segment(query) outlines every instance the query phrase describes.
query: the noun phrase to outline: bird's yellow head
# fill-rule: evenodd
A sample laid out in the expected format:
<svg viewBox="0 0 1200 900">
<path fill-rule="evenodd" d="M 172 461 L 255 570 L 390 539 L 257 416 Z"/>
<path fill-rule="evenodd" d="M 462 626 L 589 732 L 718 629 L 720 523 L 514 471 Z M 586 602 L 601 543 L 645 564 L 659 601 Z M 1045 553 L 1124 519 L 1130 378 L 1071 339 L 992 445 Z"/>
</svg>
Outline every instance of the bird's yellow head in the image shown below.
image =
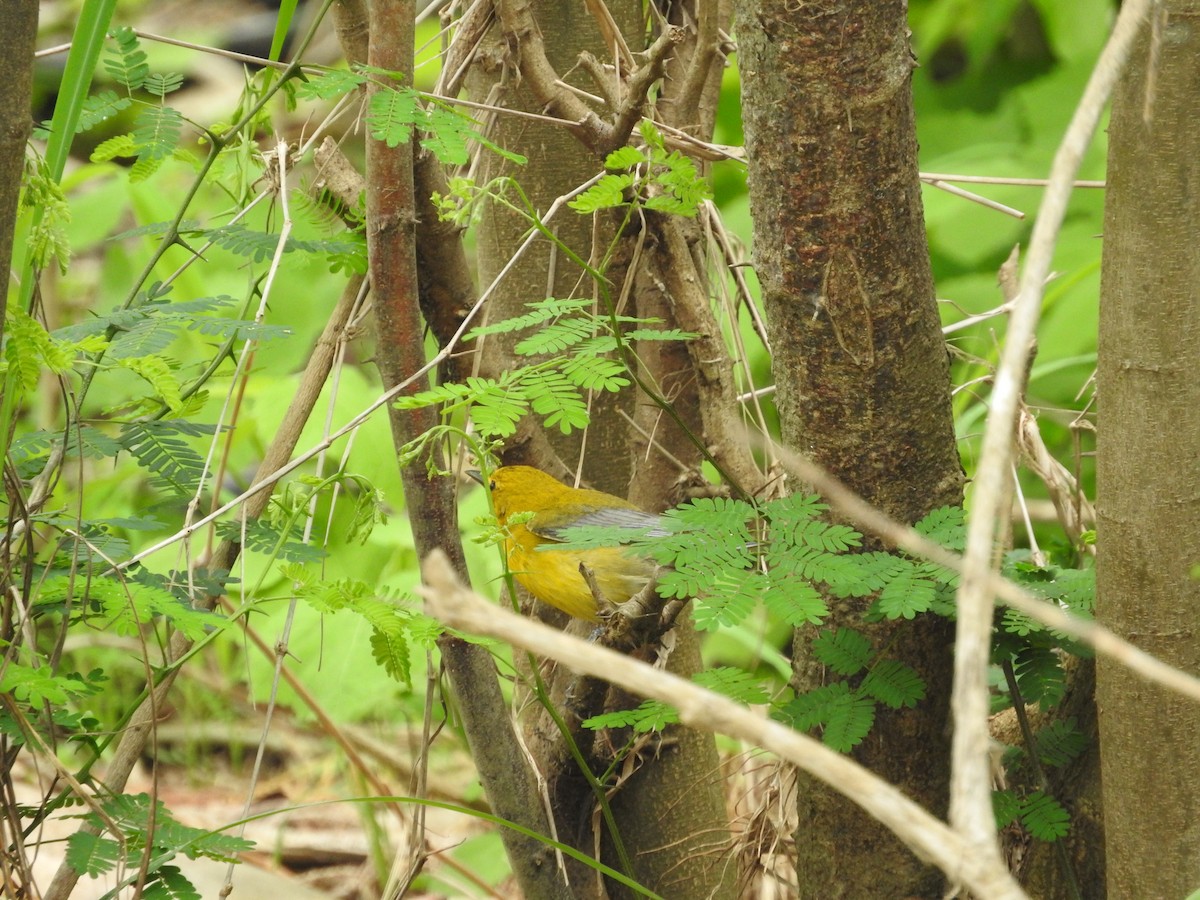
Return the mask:
<svg viewBox="0 0 1200 900">
<path fill-rule="evenodd" d="M 573 490 L 551 476 L 533 467 L 516 465 L 499 467 L 493 470 L 488 481 L 495 513 L 501 524 L 505 523 L 508 515 L 526 511 L 539 511 L 553 507 Z M 483 476 L 472 472 L 473 477 L 483 483 Z"/>
</svg>

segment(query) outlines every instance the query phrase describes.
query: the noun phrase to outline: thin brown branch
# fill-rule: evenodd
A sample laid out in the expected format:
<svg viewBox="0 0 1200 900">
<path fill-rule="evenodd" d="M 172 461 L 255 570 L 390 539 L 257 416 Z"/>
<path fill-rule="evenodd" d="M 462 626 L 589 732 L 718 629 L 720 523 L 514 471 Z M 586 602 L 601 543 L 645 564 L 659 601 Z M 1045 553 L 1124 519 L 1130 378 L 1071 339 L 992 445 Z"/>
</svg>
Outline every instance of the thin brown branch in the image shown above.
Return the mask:
<svg viewBox="0 0 1200 900">
<path fill-rule="evenodd" d="M 367 141 L 367 236 L 377 335 L 376 361 L 386 386 L 407 384 L 406 393 L 412 394 L 426 386 L 410 375 L 427 367 L 418 299 L 420 292 L 416 244 L 417 208 L 412 140 L 390 147 L 380 140 Z M 442 659 L 456 694 L 464 728 L 483 784 L 496 813 L 538 834 L 551 833 L 534 774 L 529 768 L 513 730 L 492 661 L 486 649 L 446 634 L 439 641 Z M 419 555 L 439 549 L 451 557 L 460 574 L 467 569 L 459 536 L 453 481 L 428 477 L 419 460 L 401 470 L 409 521 Z M 369 65 L 413 77 L 414 0 L 374 0 L 370 8 Z M 508 828 L 500 833 L 524 897 L 552 898 L 564 895 L 561 878 L 545 845 Z M 397 449 L 438 425 L 438 412 L 432 408 L 402 410 L 392 407 L 388 413 Z"/>
<path fill-rule="evenodd" d="M 650 89 L 663 76 L 666 61 L 671 53 L 684 41 L 686 34 L 682 28 L 673 26 L 667 28 L 646 51 L 646 62 L 632 73 L 625 87 L 624 95 L 618 107 L 613 128 L 615 141 L 619 145 L 625 143 L 633 129 L 642 117 Z"/>
<path fill-rule="evenodd" d="M 624 37 L 612 14 L 604 0 L 584 0 L 585 5 L 595 20 L 603 41 L 622 72 L 627 73 L 632 71 L 635 66 L 632 54 Z"/>
<path fill-rule="evenodd" d="M 368 52 L 369 28 L 368 12 L 365 0 L 337 0 L 330 9 L 338 41 L 348 64 L 353 65 L 367 62 Z"/>
<path fill-rule="evenodd" d="M 543 39 L 535 18 L 531 0 L 498 0 L 495 6 L 501 26 L 521 73 L 524 83 L 543 107 L 543 112 L 567 121 L 566 126 L 584 146 L 598 154 L 620 146 L 612 143 L 613 130 L 598 114 L 568 90 L 561 86 L 559 76 L 547 57 Z"/>
<path fill-rule="evenodd" d="M 647 218 L 658 239 L 656 250 L 661 258 L 660 268 L 667 293 L 672 301 L 675 320 L 680 328 L 696 335 L 686 346 L 699 380 L 700 410 L 709 451 L 732 481 L 744 491 L 753 494 L 762 478 L 749 451 L 740 423 L 735 418 L 732 405 L 737 394 L 733 380 L 733 372 L 719 327 L 709 305 L 707 293 L 700 280 L 678 218 L 655 215 Z"/>
<path fill-rule="evenodd" d="M 495 15 L 493 3 L 489 0 L 475 0 L 456 24 L 454 36 L 446 52 L 435 93 L 448 97 L 455 97 L 461 88 L 478 49 L 489 28 L 493 24 Z"/>
<path fill-rule="evenodd" d="M 567 120 L 566 126 L 588 150 L 597 155 L 602 155 L 625 144 L 633 127 L 640 118 L 649 88 L 662 76 L 662 65 L 670 50 L 684 35 L 680 29 L 667 29 L 650 49 L 647 62 L 630 74 L 621 105 L 615 111 L 615 123 L 609 124 L 565 86 L 547 57 L 543 40 L 533 13 L 533 4 L 527 0 L 498 0 L 496 7 L 502 28 L 511 47 L 525 83 L 546 113 Z M 597 66 L 592 66 L 594 76 L 602 83 Z"/>
<path fill-rule="evenodd" d="M 696 16 L 696 29 L 691 55 L 681 89 L 674 94 L 676 106 L 673 118 L 676 123 L 690 122 L 699 118 L 700 103 L 715 71 L 719 73 L 719 68 L 714 69 L 714 63 L 721 45 L 721 27 L 723 19 L 728 19 L 728 9 L 723 9 L 718 0 L 700 0 L 695 4 Z"/>
</svg>

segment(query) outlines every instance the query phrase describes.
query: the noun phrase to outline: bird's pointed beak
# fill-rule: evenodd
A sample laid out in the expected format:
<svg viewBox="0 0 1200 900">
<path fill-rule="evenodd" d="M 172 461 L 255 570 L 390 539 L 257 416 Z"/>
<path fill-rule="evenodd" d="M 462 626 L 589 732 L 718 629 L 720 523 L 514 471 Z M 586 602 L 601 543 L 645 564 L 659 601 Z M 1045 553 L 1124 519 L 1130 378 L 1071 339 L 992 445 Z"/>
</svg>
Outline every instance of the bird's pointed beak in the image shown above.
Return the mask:
<svg viewBox="0 0 1200 900">
<path fill-rule="evenodd" d="M 466 470 L 466 474 L 481 485 L 485 484 L 483 475 L 481 471 L 477 469 Z"/>
</svg>

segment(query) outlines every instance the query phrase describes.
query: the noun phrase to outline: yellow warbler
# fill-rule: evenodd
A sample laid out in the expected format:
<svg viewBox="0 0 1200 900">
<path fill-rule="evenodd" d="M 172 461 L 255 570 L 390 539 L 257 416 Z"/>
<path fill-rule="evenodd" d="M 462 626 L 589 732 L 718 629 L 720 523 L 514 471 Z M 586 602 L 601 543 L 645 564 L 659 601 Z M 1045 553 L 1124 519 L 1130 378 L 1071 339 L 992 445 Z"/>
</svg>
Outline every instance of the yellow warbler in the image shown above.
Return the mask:
<svg viewBox="0 0 1200 900">
<path fill-rule="evenodd" d="M 506 529 L 505 543 L 508 567 L 518 582 L 536 598 L 575 617 L 594 621 L 598 618 L 597 601 L 580 570 L 581 562 L 592 572 L 601 595 L 614 604 L 622 604 L 646 585 L 655 570 L 652 562 L 629 554 L 618 546 L 586 549 L 543 549 L 568 539 L 567 529 L 580 526 L 612 526 L 640 530 L 657 529 L 664 534 L 662 520 L 613 495 L 593 490 L 571 488 L 536 468 L 525 466 L 504 466 L 492 471 L 489 481 L 494 512 L 501 527 Z M 522 513 L 533 513 L 529 520 L 510 524 L 510 518 Z M 470 474 L 482 483 L 482 476 L 474 471 Z"/>
</svg>

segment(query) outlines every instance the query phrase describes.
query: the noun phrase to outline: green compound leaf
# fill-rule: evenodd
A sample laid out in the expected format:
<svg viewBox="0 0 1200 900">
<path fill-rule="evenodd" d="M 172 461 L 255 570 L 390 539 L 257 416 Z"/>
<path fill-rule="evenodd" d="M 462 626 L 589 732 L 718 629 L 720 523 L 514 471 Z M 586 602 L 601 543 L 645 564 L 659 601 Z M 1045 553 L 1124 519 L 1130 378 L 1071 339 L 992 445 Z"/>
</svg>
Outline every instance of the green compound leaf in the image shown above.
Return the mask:
<svg viewBox="0 0 1200 900">
<path fill-rule="evenodd" d="M 738 577 L 723 569 L 701 590 L 692 593 L 699 598 L 695 601 L 694 616 L 696 627 L 702 630 L 710 630 L 719 626 L 732 626 L 745 620 L 757 604 L 766 586 L 765 579 L 753 572 L 737 573 L 744 577 Z"/>
<path fill-rule="evenodd" d="M 154 874 L 153 879 L 146 884 L 141 895 L 144 900 L 202 900 L 202 896 L 177 866 L 162 866 Z"/>
<path fill-rule="evenodd" d="M 648 160 L 641 150 L 631 146 L 625 146 L 609 153 L 605 160 L 605 168 L 614 171 L 631 168 Z"/>
<path fill-rule="evenodd" d="M 1035 741 L 1041 762 L 1046 766 L 1059 767 L 1066 765 L 1085 751 L 1089 743 L 1088 738 L 1078 729 L 1076 717 L 1071 717 L 1064 721 L 1055 721 L 1038 732 Z"/>
<path fill-rule="evenodd" d="M 845 626 L 835 630 L 824 629 L 812 640 L 811 647 L 816 658 L 839 674 L 845 676 L 854 675 L 866 668 L 875 654 L 869 638 Z"/>
<path fill-rule="evenodd" d="M 604 728 L 622 728 L 631 727 L 637 734 L 660 730 L 671 724 L 676 724 L 679 720 L 677 711 L 669 705 L 656 700 L 647 700 L 633 710 L 617 711 L 603 714 L 584 720 L 582 725 L 590 729 L 597 730 Z"/>
<path fill-rule="evenodd" d="M 134 123 L 133 139 L 137 158 L 130 170 L 130 181 L 134 183 L 146 180 L 157 170 L 163 161 L 174 153 L 179 144 L 183 120 L 182 115 L 179 111 L 169 107 L 149 107 L 138 115 Z"/>
<path fill-rule="evenodd" d="M 1058 653 L 1051 647 L 1036 645 L 1030 645 L 1021 649 L 1014 658 L 1014 669 L 1018 686 L 1023 698 L 1027 702 L 1038 702 L 1043 709 L 1051 708 L 1061 700 L 1066 691 L 1066 676 Z"/>
<path fill-rule="evenodd" d="M 1042 841 L 1053 842 L 1065 836 L 1070 831 L 1070 816 L 1066 809 L 1053 798 L 1040 792 L 1036 792 L 1024 799 L 1020 816 L 1022 824 L 1028 829 L 1031 835 Z"/>
<path fill-rule="evenodd" d="M 823 728 L 822 739 L 825 744 L 841 752 L 848 752 L 866 736 L 874 722 L 875 704 L 871 699 L 855 692 L 844 682 L 835 682 L 796 697 L 779 710 L 779 716 L 799 730 L 808 731 Z"/>
<path fill-rule="evenodd" d="M 104 67 L 109 76 L 117 83 L 131 92 L 140 89 L 144 83 L 150 71 L 146 53 L 142 50 L 138 39 L 132 28 L 124 26 L 114 30 L 110 36 L 116 45 L 104 62 Z"/>
<path fill-rule="evenodd" d="M 366 119 L 369 133 L 372 138 L 383 141 L 389 148 L 394 148 L 402 143 L 407 143 L 411 140 L 415 124 L 425 118 L 419 106 L 416 94 L 410 90 L 394 89 L 379 89 L 372 94 L 369 101 Z"/>
<path fill-rule="evenodd" d="M 405 685 L 411 685 L 411 665 L 409 649 L 403 633 L 390 633 L 376 628 L 372 633 L 370 640 L 373 657 L 393 679 Z"/>
<path fill-rule="evenodd" d="M 118 442 L 151 474 L 151 480 L 156 486 L 187 497 L 195 493 L 205 469 L 204 459 L 182 439 L 187 432 L 182 421 L 166 420 L 132 423 L 123 426 Z M 144 367 L 139 374 L 151 374 Z"/>
<path fill-rule="evenodd" d="M 429 151 L 440 161 L 445 164 L 458 166 L 467 163 L 470 159 L 467 142 L 477 134 L 473 127 L 473 120 L 452 109 L 434 103 L 427 111 L 425 122 L 422 127 L 425 135 L 422 139 L 422 146 Z"/>
<path fill-rule="evenodd" d="M 344 70 L 332 70 L 317 76 L 303 76 L 303 82 L 296 92 L 300 98 L 308 100 L 331 100 L 336 99 L 356 89 L 366 82 L 366 78 L 356 73 Z"/>
<path fill-rule="evenodd" d="M 875 705 L 870 699 L 857 695 L 853 695 L 835 706 L 831 711 L 822 734 L 822 739 L 825 744 L 840 752 L 847 753 L 860 743 L 869 732 L 873 724 L 875 715 Z"/>
<path fill-rule="evenodd" d="M 585 317 L 564 318 L 536 332 L 515 345 L 514 350 L 519 355 L 528 356 L 561 352 L 566 349 L 594 336 L 597 325 L 595 320 Z"/>
<path fill-rule="evenodd" d="M 561 367 L 562 373 L 574 384 L 583 390 L 603 390 L 614 393 L 630 384 L 624 364 L 616 360 L 600 356 L 590 356 L 579 354 L 568 359 Z"/>
<path fill-rule="evenodd" d="M 76 873 L 94 878 L 114 870 L 121 856 L 121 848 L 119 843 L 110 838 L 79 831 L 68 837 L 67 846 L 66 861 Z"/>
<path fill-rule="evenodd" d="M 993 810 L 997 828 L 1002 829 L 1016 821 L 1020 815 L 1021 809 L 1021 800 L 1010 790 L 992 791 Z"/>
<path fill-rule="evenodd" d="M 947 549 L 961 552 L 965 547 L 966 533 L 964 519 L 964 509 L 960 506 L 944 506 L 932 511 L 914 525 L 915 530 Z"/>
<path fill-rule="evenodd" d="M 111 90 L 103 90 L 91 96 L 84 102 L 77 128 L 77 133 L 83 133 L 112 118 L 131 105 L 132 101 L 129 97 L 121 97 Z"/>
<path fill-rule="evenodd" d="M 546 298 L 545 300 L 537 301 L 526 304 L 527 313 L 497 322 L 475 328 L 468 332 L 465 339 L 472 340 L 485 335 L 513 332 L 538 325 L 542 323 L 568 314 L 590 310 L 593 304 L 589 299 L 570 299 Z"/>
<path fill-rule="evenodd" d="M 909 560 L 893 556 L 894 563 L 887 572 L 888 579 L 879 595 L 877 606 L 880 612 L 889 619 L 905 618 L 912 619 L 919 613 L 927 611 L 936 599 L 936 586 L 931 580 L 921 577 L 916 566 Z"/>
<path fill-rule="evenodd" d="M 570 434 L 573 430 L 586 427 L 590 420 L 586 404 L 577 387 L 559 371 L 544 371 L 529 376 L 525 381 L 525 389 L 533 410 L 544 417 L 545 427 L 557 426 L 564 435 Z"/>
<path fill-rule="evenodd" d="M 692 681 L 699 685 L 738 702 L 749 705 L 762 704 L 768 702 L 768 694 L 761 680 L 750 673 L 738 668 L 725 666 L 704 670 L 692 676 Z"/>
<path fill-rule="evenodd" d="M 620 207 L 628 202 L 624 193 L 634 185 L 635 175 L 628 173 L 622 174 L 609 174 L 601 177 L 593 186 L 570 201 L 567 205 L 581 213 L 591 213 L 601 209 Z"/>
<path fill-rule="evenodd" d="M 775 616 L 789 625 L 796 627 L 806 624 L 820 624 L 829 614 L 828 606 L 819 591 L 807 581 L 794 573 L 773 571 L 768 574 L 769 583 L 762 597 L 764 605 Z"/>
<path fill-rule="evenodd" d="M 874 665 L 860 686 L 861 692 L 883 703 L 892 709 L 913 708 L 925 697 L 925 684 L 913 668 L 897 660 L 883 660 Z"/>
</svg>

